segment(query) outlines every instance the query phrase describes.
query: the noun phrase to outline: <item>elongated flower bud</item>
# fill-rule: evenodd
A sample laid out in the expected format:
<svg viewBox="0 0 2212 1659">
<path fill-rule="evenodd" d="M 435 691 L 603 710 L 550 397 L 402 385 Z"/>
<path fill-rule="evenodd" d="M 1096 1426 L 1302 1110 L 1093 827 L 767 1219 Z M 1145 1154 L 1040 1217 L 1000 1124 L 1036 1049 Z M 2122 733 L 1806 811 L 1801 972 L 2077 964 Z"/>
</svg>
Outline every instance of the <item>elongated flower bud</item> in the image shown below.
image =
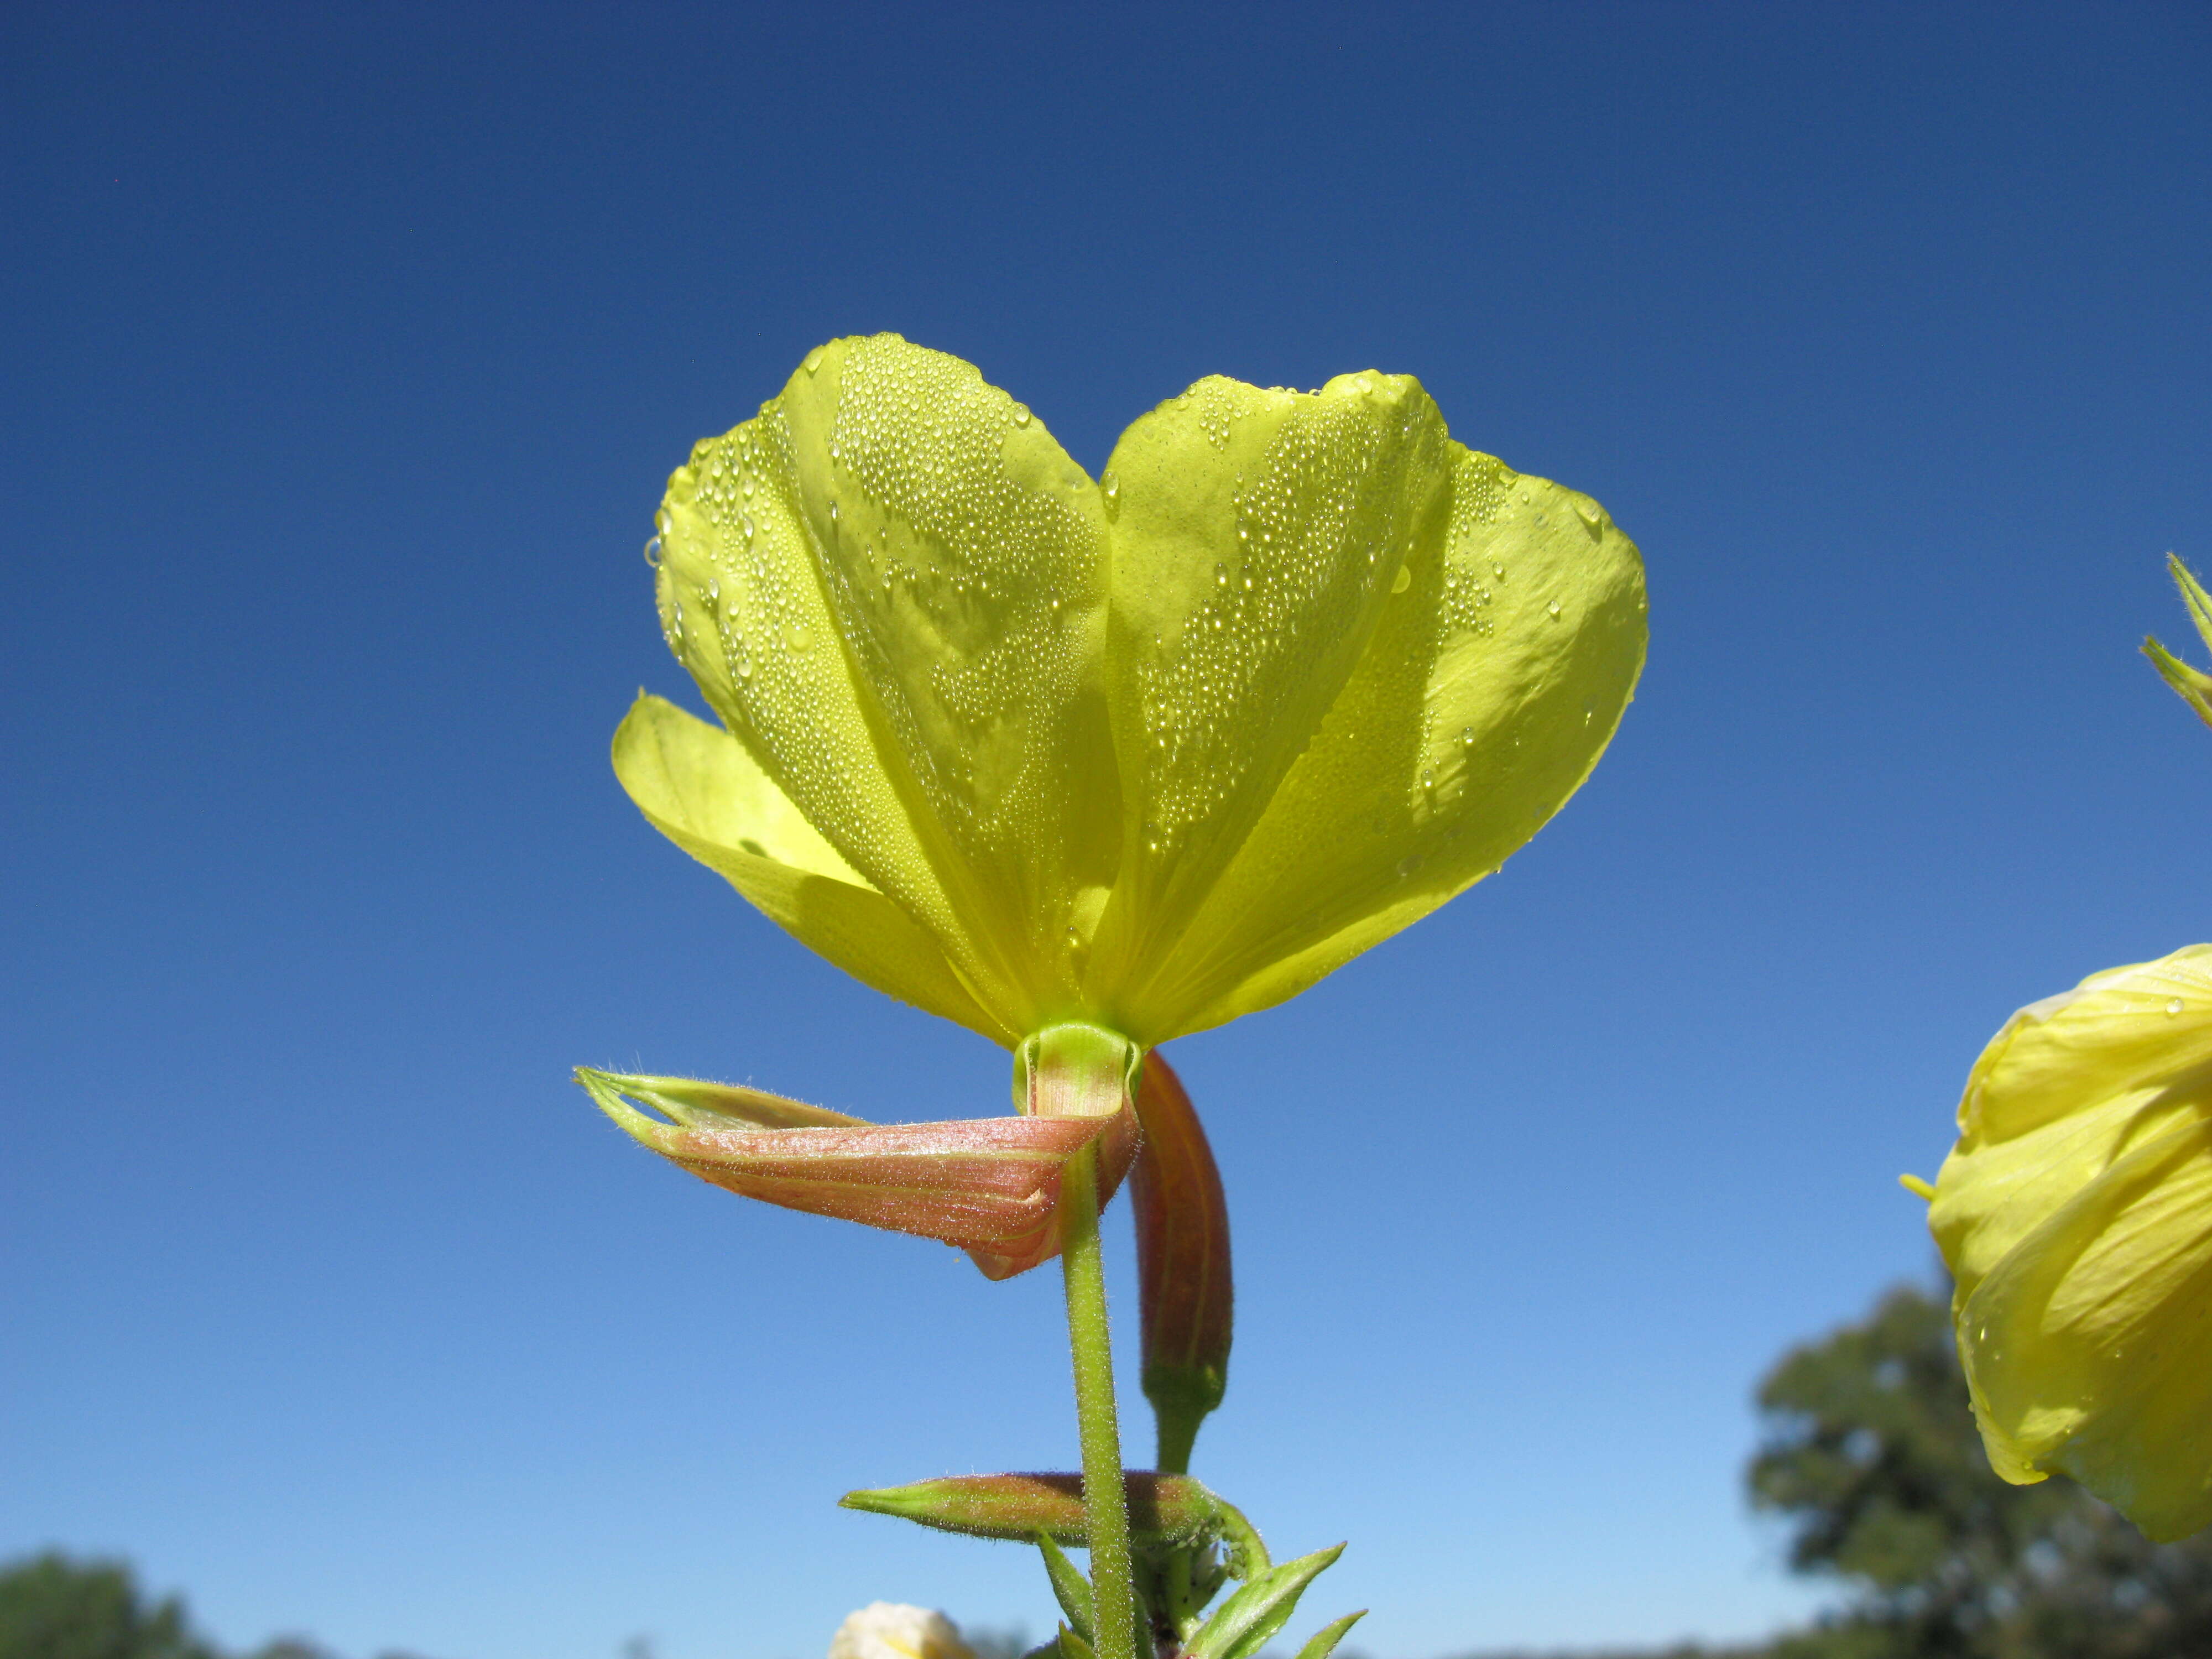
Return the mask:
<svg viewBox="0 0 2212 1659">
<path fill-rule="evenodd" d="M 1143 1347 L 1142 1386 L 1158 1421 L 1158 1467 L 1178 1473 L 1185 1469 L 1200 1423 L 1223 1400 L 1232 1332 L 1233 1292 L 1229 1225 L 1223 1185 L 1203 1129 L 1175 1072 L 1156 1051 L 1146 1056 L 1136 1108 L 1145 1137 L 1132 1179 L 1141 1300 Z"/>
<path fill-rule="evenodd" d="M 938 1529 L 1000 1540 L 1030 1541 L 1042 1534 L 1069 1548 L 1088 1545 L 1080 1474 L 1067 1473 L 1009 1473 L 943 1478 L 892 1488 L 849 1492 L 839 1501 L 843 1507 L 908 1519 Z M 1219 1502 L 1202 1484 L 1187 1476 L 1130 1470 L 1123 1475 L 1133 1535 L 1139 1540 L 1192 1545 L 1218 1533 L 1223 1524 Z"/>
</svg>

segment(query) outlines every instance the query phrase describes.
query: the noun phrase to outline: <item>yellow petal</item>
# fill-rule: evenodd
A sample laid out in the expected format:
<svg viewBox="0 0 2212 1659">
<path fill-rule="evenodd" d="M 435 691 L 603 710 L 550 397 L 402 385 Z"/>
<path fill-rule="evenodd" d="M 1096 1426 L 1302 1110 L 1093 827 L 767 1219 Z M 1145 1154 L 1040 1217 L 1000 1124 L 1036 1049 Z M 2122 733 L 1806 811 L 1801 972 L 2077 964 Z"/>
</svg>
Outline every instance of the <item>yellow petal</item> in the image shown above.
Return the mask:
<svg viewBox="0 0 2212 1659">
<path fill-rule="evenodd" d="M 1115 514 L 1108 681 L 1124 793 L 1123 863 L 1091 966 L 1091 984 L 1123 1029 L 1150 1041 L 1172 1035 L 1181 1003 L 1152 986 L 1365 652 L 1409 553 L 1433 559 L 1449 514 L 1450 453 L 1441 419 L 1416 380 L 1370 373 L 1338 378 L 1318 393 L 1297 394 L 1212 377 L 1134 423 L 1118 443 L 1105 475 Z"/>
<path fill-rule="evenodd" d="M 1105 604 L 1099 489 L 1032 416 L 960 360 L 880 336 L 838 341 L 815 352 L 757 419 L 698 447 L 667 492 L 661 565 L 664 616 L 679 653 L 712 703 L 789 799 L 857 871 L 934 936 L 963 981 L 1000 1024 L 1023 1032 L 1079 1006 L 1076 971 L 1097 904 L 1089 893 L 1109 879 L 1118 855 L 1120 816 L 1097 672 Z"/>
<path fill-rule="evenodd" d="M 1633 546 L 1595 503 L 1450 441 L 1431 401 L 1412 378 L 1366 374 L 1302 395 L 1210 379 L 1129 428 L 1108 469 L 1115 500 L 1112 684 L 1130 828 L 1091 985 L 1121 1027 L 1150 1042 L 1219 1023 L 1286 998 L 1493 871 L 1578 787 L 1610 738 L 1640 671 L 1646 635 L 1641 565 Z"/>
<path fill-rule="evenodd" d="M 1560 807 L 1589 775 L 1617 727 L 1643 665 L 1646 637 L 1645 593 L 1638 550 L 1594 501 L 1452 443 L 1452 512 L 1444 537 L 1409 549 L 1404 575 L 1352 675 L 1159 980 L 1177 1029 L 1199 1030 L 1285 1000 L 1492 873 Z"/>
<path fill-rule="evenodd" d="M 2212 1345 L 2205 1311 L 2212 1297 L 2212 946 L 2197 945 L 2157 962 L 2109 970 L 2017 1013 L 1978 1060 L 1960 1108 L 1960 1138 L 1939 1176 L 1929 1223 L 1954 1274 L 1960 1347 L 1993 1467 L 2015 1482 L 2063 1470 L 2120 1508 L 2154 1537 L 2174 1537 L 2212 1522 Z"/>
<path fill-rule="evenodd" d="M 774 785 L 735 738 L 658 697 L 641 696 L 618 729 L 612 746 L 615 769 L 624 787 L 650 822 L 696 859 L 720 872 L 771 920 L 845 971 L 889 994 L 1008 1043 L 1018 1039 L 969 997 L 933 937 L 859 875 Z"/>
<path fill-rule="evenodd" d="M 2187 1109 L 2173 1127 L 2106 1169 L 1999 1261 L 1959 1310 L 1960 1350 L 1994 1465 L 2014 1480 L 2063 1471 L 2121 1510 L 2156 1541 L 2172 1540 L 2212 1524 L 2212 1089 L 2192 1079 Z"/>
</svg>

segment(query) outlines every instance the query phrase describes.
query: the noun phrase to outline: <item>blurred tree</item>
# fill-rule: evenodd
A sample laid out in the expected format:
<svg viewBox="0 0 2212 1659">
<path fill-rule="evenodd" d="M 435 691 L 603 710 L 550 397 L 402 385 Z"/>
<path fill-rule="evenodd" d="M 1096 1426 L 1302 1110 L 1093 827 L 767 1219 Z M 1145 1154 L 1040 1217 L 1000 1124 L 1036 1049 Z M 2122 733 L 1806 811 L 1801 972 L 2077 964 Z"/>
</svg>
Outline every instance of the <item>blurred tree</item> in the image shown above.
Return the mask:
<svg viewBox="0 0 2212 1659">
<path fill-rule="evenodd" d="M 2154 1547 L 2112 1510 L 2061 1478 L 2028 1487 L 2008 1486 L 1990 1471 L 1972 1419 L 1944 1303 L 1916 1287 L 1887 1293 L 1867 1319 L 1787 1353 L 1765 1379 L 1758 1395 L 1766 1427 L 1748 1475 L 1753 1504 L 1786 1518 L 1795 1571 L 1838 1576 L 1856 1592 L 1848 1610 L 1819 1628 L 1778 1638 L 1772 1653 L 1783 1659 L 2212 1659 L 2212 1534 L 2172 1546 Z"/>
<path fill-rule="evenodd" d="M 0 1568 L 0 1659 L 217 1659 L 213 1651 L 191 1634 L 182 1602 L 173 1597 L 150 1606 L 144 1601 L 127 1566 L 108 1562 L 77 1563 L 52 1552 Z"/>
</svg>

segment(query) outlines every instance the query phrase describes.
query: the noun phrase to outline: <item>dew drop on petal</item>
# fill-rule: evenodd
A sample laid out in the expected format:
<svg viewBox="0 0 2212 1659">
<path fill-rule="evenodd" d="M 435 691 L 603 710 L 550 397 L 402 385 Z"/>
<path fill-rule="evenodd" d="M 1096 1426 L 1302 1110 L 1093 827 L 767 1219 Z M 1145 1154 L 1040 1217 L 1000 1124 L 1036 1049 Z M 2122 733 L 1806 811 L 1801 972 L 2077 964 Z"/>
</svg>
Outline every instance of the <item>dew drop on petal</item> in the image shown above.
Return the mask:
<svg viewBox="0 0 2212 1659">
<path fill-rule="evenodd" d="M 2165 1012 L 2169 1018 L 2177 1016 L 2182 1012 L 2185 1006 L 2184 1000 L 2176 996 L 2168 1000 L 2165 1006 Z"/>
<path fill-rule="evenodd" d="M 1413 578 L 1409 565 L 1401 563 L 1392 583 L 1391 592 L 1394 595 L 1405 592 L 1411 587 Z"/>
<path fill-rule="evenodd" d="M 656 535 L 648 540 L 643 546 L 643 558 L 648 567 L 659 568 L 662 545 L 662 537 Z"/>
</svg>

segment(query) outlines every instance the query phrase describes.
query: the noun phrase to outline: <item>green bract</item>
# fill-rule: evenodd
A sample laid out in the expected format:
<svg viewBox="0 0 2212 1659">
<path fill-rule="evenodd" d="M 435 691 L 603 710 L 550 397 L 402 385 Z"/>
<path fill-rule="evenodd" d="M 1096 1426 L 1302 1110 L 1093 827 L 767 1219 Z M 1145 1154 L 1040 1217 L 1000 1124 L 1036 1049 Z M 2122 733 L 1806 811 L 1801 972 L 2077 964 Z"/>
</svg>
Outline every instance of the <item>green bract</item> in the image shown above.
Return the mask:
<svg viewBox="0 0 2212 1659">
<path fill-rule="evenodd" d="M 963 362 L 884 334 L 819 348 L 754 420 L 700 444 L 671 480 L 660 520 L 658 596 L 666 637 L 726 729 L 642 696 L 616 736 L 617 772 L 647 817 L 799 939 L 867 983 L 1009 1045 L 1055 1021 L 1101 1024 L 1146 1046 L 1279 1003 L 1496 870 L 1581 784 L 1617 726 L 1644 659 L 1645 597 L 1638 552 L 1595 501 L 1458 445 L 1414 379 L 1363 372 L 1304 394 L 1210 377 L 1136 422 L 1094 482 L 1033 416 Z"/>
</svg>

